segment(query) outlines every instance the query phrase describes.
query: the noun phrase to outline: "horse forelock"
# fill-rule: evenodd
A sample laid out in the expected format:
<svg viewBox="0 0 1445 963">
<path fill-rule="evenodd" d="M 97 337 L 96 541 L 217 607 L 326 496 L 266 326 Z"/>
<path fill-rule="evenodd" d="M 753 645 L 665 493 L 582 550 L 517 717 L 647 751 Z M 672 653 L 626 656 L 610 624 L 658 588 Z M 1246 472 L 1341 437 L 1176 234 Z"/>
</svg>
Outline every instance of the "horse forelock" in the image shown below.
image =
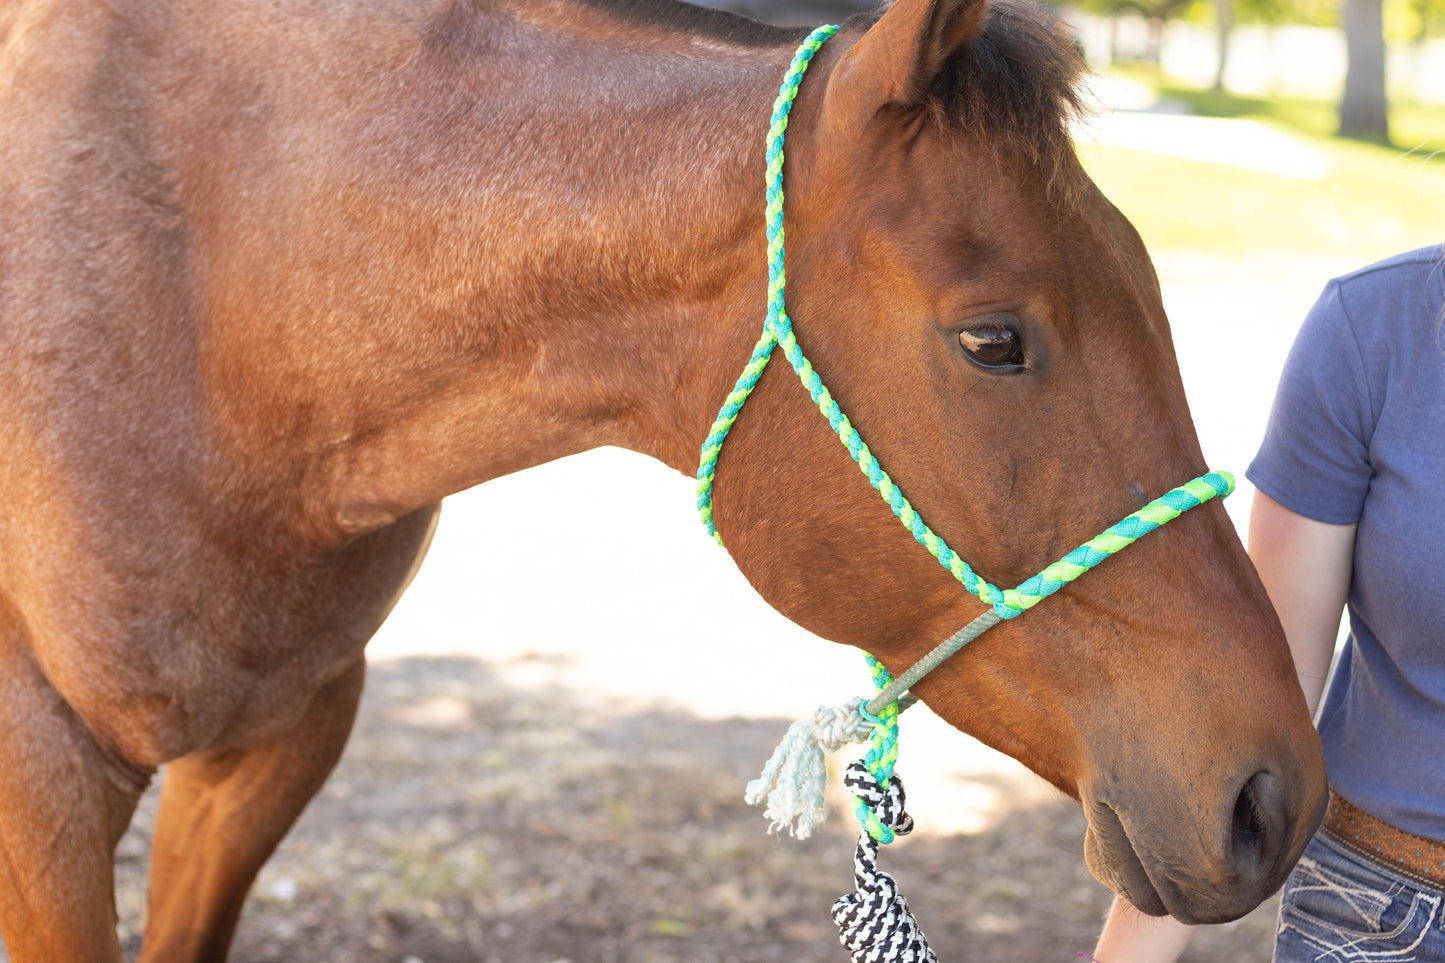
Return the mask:
<svg viewBox="0 0 1445 963">
<path fill-rule="evenodd" d="M 1072 128 L 1085 109 L 1084 82 L 1089 71 L 1067 26 L 1050 10 L 1029 0 L 993 0 L 983 32 L 957 50 L 934 82 L 926 107 L 941 128 L 967 138 L 972 150 L 982 141 L 1003 158 L 1031 165 L 1057 201 L 1072 206 L 1080 201 L 1082 177 L 1075 155 Z"/>
</svg>

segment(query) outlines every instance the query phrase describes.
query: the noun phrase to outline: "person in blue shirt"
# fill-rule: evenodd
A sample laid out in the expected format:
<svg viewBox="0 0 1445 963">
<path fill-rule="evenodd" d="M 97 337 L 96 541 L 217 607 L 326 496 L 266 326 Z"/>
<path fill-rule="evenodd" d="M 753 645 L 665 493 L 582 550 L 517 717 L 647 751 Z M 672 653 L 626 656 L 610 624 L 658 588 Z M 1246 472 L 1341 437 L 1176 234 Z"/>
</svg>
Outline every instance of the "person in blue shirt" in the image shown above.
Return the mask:
<svg viewBox="0 0 1445 963">
<path fill-rule="evenodd" d="M 1260 451 L 1246 473 L 1256 487 L 1248 534 L 1249 550 L 1284 627 L 1311 712 L 1324 693 L 1342 608 L 1348 615 L 1349 637 L 1317 718 L 1332 790 L 1328 815 L 1283 888 L 1274 963 L 1402 961 L 1445 961 L 1445 248 L 1434 246 L 1393 257 L 1332 281 L 1308 314 L 1285 364 Z M 1118 898 L 1093 955 L 1101 963 L 1174 963 L 1185 949 L 1190 928 L 1171 920 L 1147 918 Z"/>
</svg>

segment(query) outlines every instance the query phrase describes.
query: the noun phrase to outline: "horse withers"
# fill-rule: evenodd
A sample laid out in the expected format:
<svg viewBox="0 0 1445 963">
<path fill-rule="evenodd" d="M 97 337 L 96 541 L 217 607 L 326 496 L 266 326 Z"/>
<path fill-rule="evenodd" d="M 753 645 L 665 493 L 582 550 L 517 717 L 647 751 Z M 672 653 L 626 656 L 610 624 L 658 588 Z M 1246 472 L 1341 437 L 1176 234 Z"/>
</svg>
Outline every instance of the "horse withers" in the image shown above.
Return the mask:
<svg viewBox="0 0 1445 963">
<path fill-rule="evenodd" d="M 236 0 L 11 0 L 0 4 L 0 848 L 0 932 L 15 963 L 117 960 L 112 852 L 157 767 L 167 767 L 154 841 L 143 961 L 223 960 L 252 878 L 330 771 L 349 734 L 363 680 L 363 648 L 420 563 L 446 494 L 594 445 L 628 446 L 691 474 L 711 421 L 759 332 L 765 295 L 761 138 L 779 79 L 802 35 L 665 0 Z M 818 54 L 793 109 L 787 156 L 789 309 L 809 358 L 914 506 L 988 580 L 1012 585 L 1140 504 L 1203 471 L 1152 267 L 1137 235 L 1081 171 L 1069 139 L 1079 72 L 1073 45 L 1044 12 L 1015 0 L 899 0 L 883 14 L 851 22 Z M 1240 916 L 1278 886 L 1322 813 L 1324 766 L 1277 621 L 1222 508 L 1211 502 L 1160 530 L 950 660 L 915 689 L 947 721 L 1016 757 L 1085 805 L 1090 868 L 1143 910 L 1200 922 Z M 717 465 L 714 518 L 737 564 L 771 605 L 819 635 L 874 652 L 895 674 L 982 609 L 890 516 L 791 375 L 773 368 L 759 382 Z"/>
</svg>

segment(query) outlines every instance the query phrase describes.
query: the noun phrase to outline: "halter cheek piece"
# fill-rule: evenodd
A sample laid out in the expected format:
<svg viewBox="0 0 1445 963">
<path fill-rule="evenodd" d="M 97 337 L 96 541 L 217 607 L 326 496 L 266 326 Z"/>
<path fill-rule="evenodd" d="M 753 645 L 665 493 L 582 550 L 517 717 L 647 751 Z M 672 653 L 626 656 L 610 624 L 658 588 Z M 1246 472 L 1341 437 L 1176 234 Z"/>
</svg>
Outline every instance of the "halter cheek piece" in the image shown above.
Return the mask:
<svg viewBox="0 0 1445 963">
<path fill-rule="evenodd" d="M 826 768 L 823 753 L 851 741 L 869 740 L 867 755 L 850 766 L 844 781 L 855 797 L 855 811 L 863 827 L 855 852 L 855 892 L 836 901 L 832 914 L 854 963 L 937 963 L 891 876 L 876 869 L 879 845 L 911 830 L 901 782 L 894 774 L 898 735 L 899 697 L 921 678 L 991 626 L 1018 615 L 1144 535 L 1213 497 L 1227 495 L 1235 488 L 1232 474 L 1211 472 L 1174 489 L 1114 525 L 1013 589 L 1000 589 L 978 576 L 920 517 L 868 449 L 800 349 L 784 306 L 783 141 L 789 112 L 811 58 L 839 28 L 826 25 L 815 30 L 797 50 L 779 89 L 766 144 L 766 228 L 769 277 L 767 314 L 762 334 L 704 443 L 697 475 L 698 508 L 709 533 L 723 543 L 714 523 L 711 494 L 718 456 L 731 426 L 778 347 L 865 476 L 912 535 L 969 591 L 991 607 L 894 680 L 873 656 L 866 657 L 878 693 L 865 704 L 861 698 L 842 706 L 820 708 L 813 719 L 795 723 L 745 797 L 750 804 L 767 800 L 766 814 L 775 830 L 786 826 L 805 838 L 822 818 Z"/>
</svg>

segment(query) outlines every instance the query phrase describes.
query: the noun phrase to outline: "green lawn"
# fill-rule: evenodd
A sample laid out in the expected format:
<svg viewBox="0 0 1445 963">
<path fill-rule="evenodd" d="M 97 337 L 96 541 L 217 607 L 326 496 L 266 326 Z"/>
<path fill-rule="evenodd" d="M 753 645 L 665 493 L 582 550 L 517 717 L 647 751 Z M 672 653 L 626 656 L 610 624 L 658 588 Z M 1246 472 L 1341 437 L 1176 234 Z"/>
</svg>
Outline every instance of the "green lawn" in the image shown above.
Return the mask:
<svg viewBox="0 0 1445 963">
<path fill-rule="evenodd" d="M 1445 241 L 1445 153 L 1433 157 L 1425 151 L 1445 152 L 1445 107 L 1401 107 L 1394 116 L 1397 142 L 1428 145 L 1424 152 L 1412 152 L 1342 140 L 1329 135 L 1334 123 L 1331 104 L 1296 100 L 1269 101 L 1156 84 L 1161 96 L 1189 103 L 1199 115 L 1258 121 L 1323 154 L 1328 171 L 1319 179 L 1294 179 L 1231 166 L 1181 159 L 1164 154 L 1084 144 L 1080 151 L 1094 178 L 1109 197 L 1131 218 L 1152 249 L 1243 253 L 1255 250 L 1292 250 L 1303 254 L 1343 254 L 1361 263 L 1402 250 Z M 1144 78 L 1133 73 L 1128 79 L 1139 82 Z"/>
<path fill-rule="evenodd" d="M 1186 86 L 1165 78 L 1161 80 L 1154 72 L 1138 68 L 1122 68 L 1117 71 L 1119 76 L 1152 88 L 1163 98 L 1188 104 L 1197 115 L 1258 120 L 1289 132 L 1320 137 L 1332 137 L 1338 128 L 1337 104 L 1332 101 L 1292 98 L 1266 99 Z M 1423 104 L 1397 102 L 1391 105 L 1390 120 L 1392 141 L 1401 150 L 1411 149 L 1427 154 L 1445 152 L 1445 104 Z M 1437 159 L 1445 173 L 1445 154 Z"/>
</svg>

